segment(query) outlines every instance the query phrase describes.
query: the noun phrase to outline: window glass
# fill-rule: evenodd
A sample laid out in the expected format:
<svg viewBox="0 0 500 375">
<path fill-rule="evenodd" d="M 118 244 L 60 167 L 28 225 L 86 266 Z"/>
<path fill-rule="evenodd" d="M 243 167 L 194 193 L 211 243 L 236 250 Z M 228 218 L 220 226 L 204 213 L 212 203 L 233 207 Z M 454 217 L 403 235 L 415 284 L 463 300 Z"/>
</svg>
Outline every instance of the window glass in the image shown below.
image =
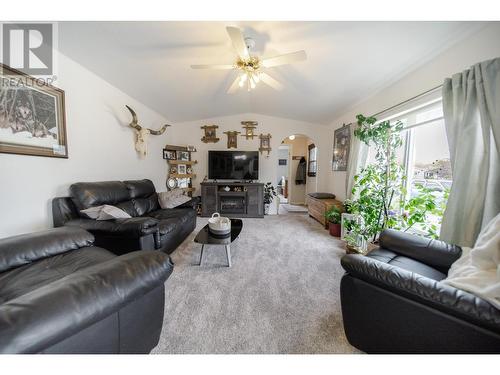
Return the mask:
<svg viewBox="0 0 500 375">
<path fill-rule="evenodd" d="M 390 121 L 394 124 L 398 120 L 403 122 L 405 128 L 402 132 L 403 146 L 398 150 L 397 157 L 398 162 L 404 169 L 406 180 L 407 199 L 413 198 L 421 194 L 422 187 L 429 191 L 435 198 L 434 202 L 440 208 L 439 212 L 428 215 L 429 224 L 435 225 L 438 234 L 442 215 L 452 183 L 451 165 L 447 140 L 443 117 L 442 102 L 434 102 L 414 110 L 410 110 L 398 117 L 394 115 Z M 377 162 L 374 148 L 370 147 L 368 152 L 367 165 Z M 423 226 L 417 225 L 410 230 L 416 232 L 423 231 Z"/>
</svg>

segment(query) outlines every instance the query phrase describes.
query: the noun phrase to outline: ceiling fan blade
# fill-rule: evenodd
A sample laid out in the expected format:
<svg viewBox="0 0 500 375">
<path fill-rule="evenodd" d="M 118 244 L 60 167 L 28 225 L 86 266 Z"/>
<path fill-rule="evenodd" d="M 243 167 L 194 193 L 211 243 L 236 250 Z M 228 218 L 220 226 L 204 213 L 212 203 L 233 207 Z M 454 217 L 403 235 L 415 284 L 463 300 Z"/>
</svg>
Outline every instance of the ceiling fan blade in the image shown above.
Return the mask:
<svg viewBox="0 0 500 375">
<path fill-rule="evenodd" d="M 306 60 L 307 58 L 306 52 L 303 50 L 298 51 L 269 58 L 265 59 L 261 62 L 262 66 L 267 67 L 273 67 Z"/>
<path fill-rule="evenodd" d="M 228 94 L 232 94 L 236 92 L 239 88 L 240 87 L 239 84 L 240 77 L 238 76 L 237 76 L 227 91 Z"/>
<path fill-rule="evenodd" d="M 228 70 L 232 69 L 235 67 L 232 65 L 219 65 L 215 64 L 209 65 L 211 64 L 202 64 L 200 65 L 191 65 L 191 68 L 194 69 L 209 69 Z"/>
<path fill-rule="evenodd" d="M 227 32 L 232 42 L 232 44 L 238 55 L 241 59 L 246 60 L 249 58 L 249 53 L 245 42 L 244 37 L 240 29 L 236 27 L 226 27 Z"/>
<path fill-rule="evenodd" d="M 284 87 L 282 84 L 270 76 L 266 73 L 260 73 L 259 77 L 261 81 L 268 85 L 276 90 L 281 91 Z"/>
</svg>

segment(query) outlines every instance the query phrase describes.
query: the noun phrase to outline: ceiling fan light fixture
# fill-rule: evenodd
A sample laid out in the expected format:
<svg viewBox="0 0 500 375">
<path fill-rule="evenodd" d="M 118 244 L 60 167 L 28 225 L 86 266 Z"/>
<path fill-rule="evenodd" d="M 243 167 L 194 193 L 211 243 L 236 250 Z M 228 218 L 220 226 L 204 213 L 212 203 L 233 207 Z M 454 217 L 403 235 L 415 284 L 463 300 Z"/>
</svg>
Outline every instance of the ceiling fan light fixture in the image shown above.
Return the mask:
<svg viewBox="0 0 500 375">
<path fill-rule="evenodd" d="M 283 85 L 278 81 L 261 69 L 265 68 L 275 67 L 306 60 L 307 56 L 303 50 L 263 59 L 262 60 L 257 56 L 250 54 L 250 50 L 255 47 L 255 41 L 250 37 L 245 38 L 240 28 L 228 26 L 226 30 L 237 55 L 237 58 L 234 64 L 230 65 L 213 64 L 209 65 L 190 65 L 194 69 L 212 69 L 229 70 L 234 69 L 238 71 L 240 75 L 236 77 L 227 91 L 230 94 L 234 93 L 239 87 L 242 88 L 246 85 L 248 91 L 254 89 L 258 83 L 262 81 L 266 85 L 274 89 L 279 91 L 283 89 Z"/>
</svg>

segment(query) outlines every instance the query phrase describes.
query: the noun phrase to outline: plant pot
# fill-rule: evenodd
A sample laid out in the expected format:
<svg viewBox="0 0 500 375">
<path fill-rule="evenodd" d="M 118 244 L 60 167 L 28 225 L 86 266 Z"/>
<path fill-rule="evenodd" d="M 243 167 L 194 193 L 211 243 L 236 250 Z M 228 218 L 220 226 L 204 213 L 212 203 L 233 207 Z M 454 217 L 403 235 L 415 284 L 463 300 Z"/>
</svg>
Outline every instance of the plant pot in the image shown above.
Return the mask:
<svg viewBox="0 0 500 375">
<path fill-rule="evenodd" d="M 265 215 L 269 215 L 270 208 L 270 204 L 266 204 L 268 203 L 264 204 L 264 213 Z"/>
<path fill-rule="evenodd" d="M 341 224 L 337 223 L 339 224 L 331 223 L 330 221 L 329 226 L 329 231 L 330 235 L 336 237 L 340 237 L 341 235 Z"/>
</svg>

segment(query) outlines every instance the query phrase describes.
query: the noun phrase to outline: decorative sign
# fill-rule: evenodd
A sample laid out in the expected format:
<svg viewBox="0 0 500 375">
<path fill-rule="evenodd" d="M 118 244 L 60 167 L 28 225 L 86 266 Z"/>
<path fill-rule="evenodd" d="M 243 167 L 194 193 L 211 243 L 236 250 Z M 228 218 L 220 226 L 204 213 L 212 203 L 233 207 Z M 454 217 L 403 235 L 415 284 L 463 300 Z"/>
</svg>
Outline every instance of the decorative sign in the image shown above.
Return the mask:
<svg viewBox="0 0 500 375">
<path fill-rule="evenodd" d="M 227 143 L 227 147 L 228 149 L 233 148 L 237 148 L 237 135 L 241 133 L 237 131 L 226 131 L 228 132 L 224 132 L 225 135 L 226 133 L 228 138 Z"/>
<path fill-rule="evenodd" d="M 247 140 L 250 139 L 252 139 L 257 136 L 254 131 L 256 128 L 258 124 L 258 122 L 254 121 L 242 121 L 241 124 L 242 124 L 244 129 L 245 129 L 245 134 L 241 136 L 247 137 L 246 138 Z"/>
<path fill-rule="evenodd" d="M 263 135 L 265 134 L 260 134 L 259 137 L 260 141 L 260 145 L 259 150 L 261 153 L 265 151 L 267 151 L 267 152 L 268 157 L 271 150 L 270 144 L 271 134 Z"/>
<path fill-rule="evenodd" d="M 204 135 L 201 139 L 202 142 L 207 143 L 216 143 L 220 140 L 218 139 L 216 133 L 216 129 L 219 127 L 216 125 L 206 125 L 201 127 L 201 129 L 204 129 Z"/>
</svg>

